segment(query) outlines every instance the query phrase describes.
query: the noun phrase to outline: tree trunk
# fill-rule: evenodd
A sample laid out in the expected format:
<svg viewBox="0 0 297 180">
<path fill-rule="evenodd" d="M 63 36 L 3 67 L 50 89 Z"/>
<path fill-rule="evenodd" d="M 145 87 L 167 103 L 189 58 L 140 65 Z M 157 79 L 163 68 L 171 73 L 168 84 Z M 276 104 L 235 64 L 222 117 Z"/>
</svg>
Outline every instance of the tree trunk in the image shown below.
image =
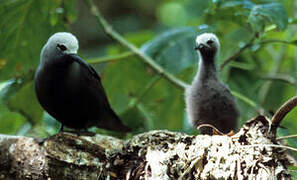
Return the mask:
<svg viewBox="0 0 297 180">
<path fill-rule="evenodd" d="M 156 130 L 137 135 L 126 141 L 111 137 L 98 134 L 94 136 L 79 136 L 69 133 L 60 133 L 53 136 L 40 145 L 33 138 L 14 136 L 0 135 L 0 179 L 113 179 L 231 179 L 276 179 L 290 179 L 287 169 L 289 162 L 286 157 L 284 149 L 279 146 L 275 138 L 275 131 L 271 128 L 269 120 L 265 116 L 260 116 L 246 123 L 237 134 L 232 136 L 222 135 L 216 135 L 212 136 L 204 135 L 192 136 L 178 132 L 172 132 L 164 130 Z"/>
</svg>

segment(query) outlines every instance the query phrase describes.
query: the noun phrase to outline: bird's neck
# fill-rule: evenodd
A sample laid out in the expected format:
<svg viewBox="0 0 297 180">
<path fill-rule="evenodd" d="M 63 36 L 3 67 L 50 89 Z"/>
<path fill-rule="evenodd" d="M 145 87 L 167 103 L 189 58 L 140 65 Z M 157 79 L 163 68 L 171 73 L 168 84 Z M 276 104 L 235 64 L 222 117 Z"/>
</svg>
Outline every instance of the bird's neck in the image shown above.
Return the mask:
<svg viewBox="0 0 297 180">
<path fill-rule="evenodd" d="M 205 57 L 201 56 L 200 62 L 199 64 L 198 73 L 196 78 L 203 81 L 208 80 L 216 80 L 217 78 L 217 72 L 215 62 L 215 58 L 217 57 Z"/>
</svg>

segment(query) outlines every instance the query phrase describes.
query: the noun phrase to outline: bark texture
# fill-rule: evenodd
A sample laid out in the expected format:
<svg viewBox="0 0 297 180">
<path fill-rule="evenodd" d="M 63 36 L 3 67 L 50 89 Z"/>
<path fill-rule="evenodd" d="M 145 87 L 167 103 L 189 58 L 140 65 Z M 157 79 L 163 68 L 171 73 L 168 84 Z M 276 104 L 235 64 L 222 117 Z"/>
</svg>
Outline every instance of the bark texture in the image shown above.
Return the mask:
<svg viewBox="0 0 297 180">
<path fill-rule="evenodd" d="M 137 135 L 126 141 L 111 137 L 98 134 L 94 136 L 79 136 L 69 133 L 60 133 L 49 138 L 43 145 L 39 145 L 33 138 L 23 137 L 0 135 L 0 179 L 120 179 L 215 179 L 290 179 L 287 169 L 289 162 L 285 154 L 285 150 L 279 147 L 274 135 L 271 131 L 269 120 L 264 115 L 251 120 L 244 125 L 237 134 L 233 136 L 219 135 L 212 136 L 204 135 L 192 136 L 182 133 L 163 130 L 152 131 Z"/>
</svg>

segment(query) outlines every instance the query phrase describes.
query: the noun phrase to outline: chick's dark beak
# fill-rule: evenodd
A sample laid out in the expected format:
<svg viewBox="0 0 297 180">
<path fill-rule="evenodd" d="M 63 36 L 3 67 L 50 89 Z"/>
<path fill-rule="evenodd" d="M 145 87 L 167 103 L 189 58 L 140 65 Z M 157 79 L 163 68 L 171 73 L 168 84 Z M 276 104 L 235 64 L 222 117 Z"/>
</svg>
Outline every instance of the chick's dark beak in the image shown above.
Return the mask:
<svg viewBox="0 0 297 180">
<path fill-rule="evenodd" d="M 196 44 L 194 48 L 196 50 L 200 50 L 206 46 L 202 44 Z"/>
<path fill-rule="evenodd" d="M 196 44 L 194 48 L 196 50 L 200 50 L 201 49 L 203 45 L 201 44 Z"/>
</svg>

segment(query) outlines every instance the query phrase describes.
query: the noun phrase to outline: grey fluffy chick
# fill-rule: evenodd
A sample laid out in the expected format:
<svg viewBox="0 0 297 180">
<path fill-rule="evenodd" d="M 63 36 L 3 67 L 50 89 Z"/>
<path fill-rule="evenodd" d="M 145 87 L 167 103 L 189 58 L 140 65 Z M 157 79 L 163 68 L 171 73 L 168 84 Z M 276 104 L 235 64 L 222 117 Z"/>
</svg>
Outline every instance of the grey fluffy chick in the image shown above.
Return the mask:
<svg viewBox="0 0 297 180">
<path fill-rule="evenodd" d="M 216 65 L 216 60 L 218 56 L 220 49 L 220 44 L 218 39 L 215 34 L 209 33 L 205 33 L 197 36 L 196 41 L 195 50 L 197 50 L 200 60 L 198 71 L 191 85 L 187 87 L 185 96 L 186 104 L 186 109 L 190 123 L 196 128 L 202 124 L 210 124 L 214 126 L 223 133 L 227 133 L 231 131 L 236 129 L 237 121 L 239 114 L 234 98 L 227 87 L 221 83 L 217 76 Z M 212 134 L 212 128 L 208 127 L 201 127 L 201 134 Z"/>
<path fill-rule="evenodd" d="M 110 106 L 99 76 L 93 68 L 77 55 L 78 45 L 78 41 L 75 36 L 70 33 L 62 32 L 53 34 L 41 50 L 40 64 L 36 70 L 34 82 L 36 94 L 39 101 L 43 108 L 52 116 L 57 120 L 62 123 L 61 130 L 63 130 L 63 125 L 78 130 L 82 129 L 85 130 L 91 126 L 95 126 L 106 129 L 122 132 L 126 132 L 130 130 L 121 121 Z"/>
</svg>

